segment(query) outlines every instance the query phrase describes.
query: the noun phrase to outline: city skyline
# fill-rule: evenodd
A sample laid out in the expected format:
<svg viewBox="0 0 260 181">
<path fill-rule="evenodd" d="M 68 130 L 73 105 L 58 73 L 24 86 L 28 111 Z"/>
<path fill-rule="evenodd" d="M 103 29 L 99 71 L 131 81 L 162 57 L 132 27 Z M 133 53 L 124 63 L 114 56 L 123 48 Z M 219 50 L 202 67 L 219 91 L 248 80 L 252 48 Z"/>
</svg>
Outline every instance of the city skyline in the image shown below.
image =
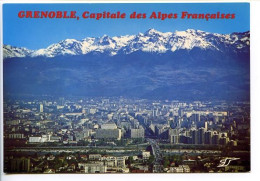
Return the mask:
<svg viewBox="0 0 260 181">
<path fill-rule="evenodd" d="M 36 98 L 30 97 L 17 99 L 11 98 L 6 100 L 4 105 L 5 115 L 5 172 L 10 173 L 187 173 L 194 172 L 198 173 L 213 172 L 246 172 L 250 170 L 249 160 L 250 150 L 250 139 L 248 129 L 250 129 L 250 102 L 200 101 L 180 101 L 135 99 L 120 97 L 110 98 L 106 97 L 100 98 L 54 97 Z M 36 154 L 36 150 L 42 150 Z M 13 119 L 14 114 L 17 119 Z"/>
</svg>

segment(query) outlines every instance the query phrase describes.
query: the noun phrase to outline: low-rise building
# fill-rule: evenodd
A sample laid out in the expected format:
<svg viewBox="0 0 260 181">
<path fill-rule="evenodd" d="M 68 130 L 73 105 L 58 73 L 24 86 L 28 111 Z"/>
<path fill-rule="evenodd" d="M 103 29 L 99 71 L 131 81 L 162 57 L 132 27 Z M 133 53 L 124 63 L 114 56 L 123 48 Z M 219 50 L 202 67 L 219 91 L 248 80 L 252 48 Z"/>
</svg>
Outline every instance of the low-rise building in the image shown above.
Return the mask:
<svg viewBox="0 0 260 181">
<path fill-rule="evenodd" d="M 107 168 L 104 164 L 103 162 L 94 162 L 92 163 L 79 163 L 78 165 L 81 170 L 81 172 L 88 173 L 106 173 L 107 169 Z"/>
<path fill-rule="evenodd" d="M 30 158 L 26 158 L 22 157 L 23 158 L 15 158 L 10 161 L 11 172 L 30 172 Z"/>
<path fill-rule="evenodd" d="M 187 165 L 180 165 L 177 167 L 169 167 L 171 168 L 167 171 L 170 173 L 189 173 L 190 171 L 190 167 Z"/>
<path fill-rule="evenodd" d="M 29 143 L 37 143 L 41 142 L 41 137 L 39 136 L 35 137 L 37 136 L 33 137 L 29 137 Z"/>
<path fill-rule="evenodd" d="M 142 158 L 145 160 L 149 159 L 150 155 L 150 152 L 148 151 L 143 151 L 142 154 Z"/>
<path fill-rule="evenodd" d="M 13 134 L 9 134 L 8 138 L 9 136 L 9 139 L 23 139 L 24 138 L 24 134 L 20 133 L 11 133 Z"/>
<path fill-rule="evenodd" d="M 125 168 L 125 158 L 123 157 L 117 157 L 116 159 L 117 163 L 117 167 L 121 168 Z"/>
<path fill-rule="evenodd" d="M 99 154 L 90 154 L 89 156 L 89 160 L 94 161 L 96 161 L 99 160 L 97 161 L 101 160 L 101 155 Z"/>
</svg>

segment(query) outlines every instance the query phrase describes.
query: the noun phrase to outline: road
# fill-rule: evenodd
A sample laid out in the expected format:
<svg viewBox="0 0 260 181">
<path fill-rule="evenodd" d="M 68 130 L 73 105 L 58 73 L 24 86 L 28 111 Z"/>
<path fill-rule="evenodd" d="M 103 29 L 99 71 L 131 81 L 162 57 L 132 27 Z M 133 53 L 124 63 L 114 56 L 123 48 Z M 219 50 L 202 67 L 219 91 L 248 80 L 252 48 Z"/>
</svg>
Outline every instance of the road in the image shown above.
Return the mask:
<svg viewBox="0 0 260 181">
<path fill-rule="evenodd" d="M 155 159 L 153 165 L 153 172 L 156 173 L 163 173 L 163 164 L 162 166 L 163 161 L 161 152 L 158 144 L 156 140 L 151 139 L 147 139 L 150 144 L 152 148 L 152 154 L 154 155 Z"/>
</svg>

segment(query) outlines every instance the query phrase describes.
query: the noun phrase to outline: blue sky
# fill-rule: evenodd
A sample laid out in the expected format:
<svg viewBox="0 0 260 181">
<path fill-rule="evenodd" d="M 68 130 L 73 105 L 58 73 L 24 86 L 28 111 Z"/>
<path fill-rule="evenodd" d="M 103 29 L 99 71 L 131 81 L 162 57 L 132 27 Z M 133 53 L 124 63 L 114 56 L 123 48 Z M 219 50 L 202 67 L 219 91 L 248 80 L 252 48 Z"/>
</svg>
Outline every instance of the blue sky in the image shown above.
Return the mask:
<svg viewBox="0 0 260 181">
<path fill-rule="evenodd" d="M 144 32 L 150 28 L 153 28 L 163 32 L 173 32 L 177 30 L 196 29 L 210 32 L 221 33 L 242 32 L 250 30 L 249 3 L 176 3 L 134 4 L 92 4 L 87 4 L 4 4 L 3 9 L 3 40 L 5 44 L 33 49 L 45 48 L 51 44 L 56 43 L 67 38 L 80 39 L 87 37 L 98 37 L 103 35 L 116 36 L 131 34 L 136 34 L 140 32 Z M 84 11 L 88 11 L 91 13 L 101 13 L 105 11 L 113 13 L 119 11 L 122 13 L 126 13 L 126 19 L 100 19 L 102 20 L 86 19 L 80 18 L 79 20 L 73 19 L 32 19 L 18 18 L 18 12 L 23 10 L 32 11 L 77 11 L 77 15 L 81 17 L 81 15 Z M 186 11 L 190 13 L 235 13 L 236 15 L 235 19 L 202 20 L 204 19 L 193 20 L 181 19 L 180 16 L 182 11 Z M 168 19 L 163 21 L 156 19 L 148 19 L 152 11 L 166 13 L 177 13 L 179 17 L 176 19 Z M 146 13 L 148 17 L 145 19 L 130 19 L 129 16 L 133 11 L 140 13 Z"/>
</svg>

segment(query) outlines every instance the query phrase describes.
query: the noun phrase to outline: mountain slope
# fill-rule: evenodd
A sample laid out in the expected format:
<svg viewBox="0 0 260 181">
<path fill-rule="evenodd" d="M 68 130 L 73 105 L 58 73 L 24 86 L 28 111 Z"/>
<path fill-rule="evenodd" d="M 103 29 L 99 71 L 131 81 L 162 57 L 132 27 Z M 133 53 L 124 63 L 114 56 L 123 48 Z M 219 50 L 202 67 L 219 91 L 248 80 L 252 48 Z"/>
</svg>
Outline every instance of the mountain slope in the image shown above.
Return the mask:
<svg viewBox="0 0 260 181">
<path fill-rule="evenodd" d="M 143 34 L 139 34 L 135 36 L 129 36 L 113 37 L 103 36 L 99 38 L 87 38 L 81 41 L 75 40 L 65 40 L 57 44 L 53 44 L 46 49 L 29 52 L 25 56 L 6 58 L 4 62 L 4 95 L 42 95 L 65 96 L 116 96 L 135 97 L 153 99 L 206 100 L 249 100 L 250 96 L 250 32 L 240 33 L 234 33 L 227 35 L 214 34 L 200 31 L 190 30 L 172 33 L 162 33 L 152 29 Z"/>
</svg>

